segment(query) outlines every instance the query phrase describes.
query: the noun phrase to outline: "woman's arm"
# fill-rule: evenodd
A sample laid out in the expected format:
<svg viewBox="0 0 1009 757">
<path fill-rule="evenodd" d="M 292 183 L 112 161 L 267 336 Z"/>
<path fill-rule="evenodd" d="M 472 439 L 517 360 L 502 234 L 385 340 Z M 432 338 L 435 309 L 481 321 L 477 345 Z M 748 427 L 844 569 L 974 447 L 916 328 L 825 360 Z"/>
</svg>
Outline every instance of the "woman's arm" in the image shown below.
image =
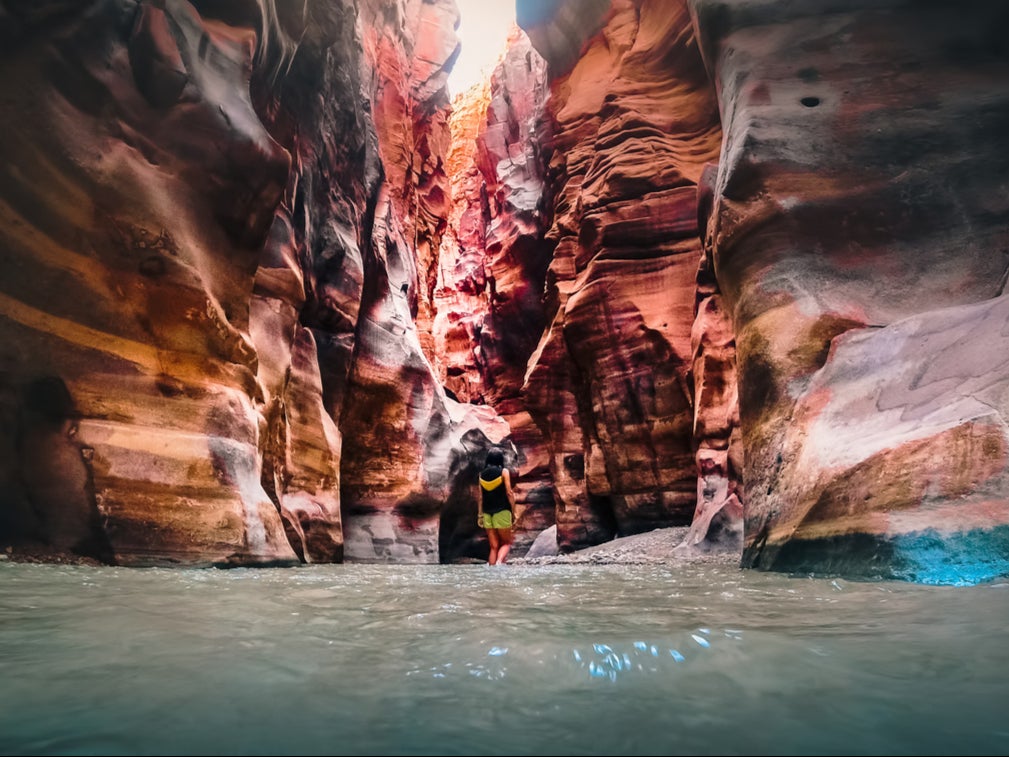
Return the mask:
<svg viewBox="0 0 1009 757">
<path fill-rule="evenodd" d="M 513 512 L 515 511 L 515 498 L 511 483 L 510 472 L 508 468 L 503 468 L 502 474 L 505 486 L 506 494 Z"/>
</svg>

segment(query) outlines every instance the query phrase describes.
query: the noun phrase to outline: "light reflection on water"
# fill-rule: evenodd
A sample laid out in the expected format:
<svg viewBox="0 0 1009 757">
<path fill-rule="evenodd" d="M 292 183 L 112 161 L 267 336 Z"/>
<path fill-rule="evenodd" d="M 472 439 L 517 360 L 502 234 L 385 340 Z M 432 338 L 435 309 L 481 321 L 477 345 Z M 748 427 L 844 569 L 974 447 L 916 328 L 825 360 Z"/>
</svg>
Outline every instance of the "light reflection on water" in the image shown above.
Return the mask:
<svg viewBox="0 0 1009 757">
<path fill-rule="evenodd" d="M 970 588 L 816 580 L 733 570 L 724 566 L 325 566 L 267 570 L 139 570 L 0 564 L 0 753 L 17 754 L 990 754 L 1008 752 L 1009 586 L 1003 582 Z"/>
</svg>

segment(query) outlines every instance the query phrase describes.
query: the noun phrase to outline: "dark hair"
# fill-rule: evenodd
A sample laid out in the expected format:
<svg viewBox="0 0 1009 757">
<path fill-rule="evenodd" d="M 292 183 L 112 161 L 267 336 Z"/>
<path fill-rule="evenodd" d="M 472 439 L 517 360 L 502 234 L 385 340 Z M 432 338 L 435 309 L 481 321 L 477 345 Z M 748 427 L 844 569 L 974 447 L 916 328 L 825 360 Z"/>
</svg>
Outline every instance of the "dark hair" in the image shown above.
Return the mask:
<svg viewBox="0 0 1009 757">
<path fill-rule="evenodd" d="M 504 466 L 504 455 L 502 451 L 498 449 L 492 449 L 487 453 L 486 464 L 488 466 Z"/>
</svg>

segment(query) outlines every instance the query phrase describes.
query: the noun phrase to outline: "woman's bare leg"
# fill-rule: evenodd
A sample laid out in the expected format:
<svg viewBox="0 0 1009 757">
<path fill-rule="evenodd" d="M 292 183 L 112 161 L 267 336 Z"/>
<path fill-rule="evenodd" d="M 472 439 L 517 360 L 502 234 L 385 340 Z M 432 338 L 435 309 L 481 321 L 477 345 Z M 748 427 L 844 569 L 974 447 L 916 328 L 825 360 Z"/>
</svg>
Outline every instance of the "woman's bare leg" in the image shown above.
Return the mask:
<svg viewBox="0 0 1009 757">
<path fill-rule="evenodd" d="M 497 560 L 496 564 L 504 564 L 510 551 L 513 538 L 511 528 L 507 529 L 496 529 L 496 536 L 500 543 L 497 552 Z"/>
<path fill-rule="evenodd" d="M 500 543 L 496 529 L 486 529 L 488 539 L 490 546 L 488 565 L 495 565 L 498 559 Z"/>
</svg>

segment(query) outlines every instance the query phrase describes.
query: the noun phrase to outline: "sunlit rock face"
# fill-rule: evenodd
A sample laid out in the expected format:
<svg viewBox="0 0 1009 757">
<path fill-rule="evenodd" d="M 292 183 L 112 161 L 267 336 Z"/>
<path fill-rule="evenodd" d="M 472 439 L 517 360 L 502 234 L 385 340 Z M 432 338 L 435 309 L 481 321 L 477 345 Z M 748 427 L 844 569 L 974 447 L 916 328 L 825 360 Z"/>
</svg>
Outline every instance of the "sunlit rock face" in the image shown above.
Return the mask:
<svg viewBox="0 0 1009 757">
<path fill-rule="evenodd" d="M 1007 311 L 1003 291 L 1009 264 L 1009 150 L 1009 48 L 1004 37 L 1009 11 L 1002 3 L 813 2 L 800 4 L 691 0 L 703 52 L 717 83 L 725 133 L 711 218 L 714 269 L 735 323 L 739 358 L 739 399 L 745 457 L 746 565 L 783 570 L 817 570 L 942 582 L 969 582 L 1009 572 L 1009 480 L 1007 476 L 1007 367 L 1002 355 Z"/>
<path fill-rule="evenodd" d="M 447 143 L 444 73 L 456 50 L 454 4 L 404 0 L 283 2 L 8 2 L 0 3 L 4 31 L 3 124 L 0 246 L 0 478 L 0 538 L 57 551 L 77 551 L 126 564 L 281 564 L 352 559 L 437 560 L 437 506 L 452 494 L 456 472 L 507 436 L 507 426 L 488 408 L 467 409 L 448 400 L 425 358 L 414 322 L 446 213 L 443 158 Z M 367 513 L 380 514 L 380 528 L 370 530 Z"/>
<path fill-rule="evenodd" d="M 452 180 L 452 201 L 448 227 L 440 250 L 438 283 L 433 297 L 437 314 L 434 324 L 435 365 L 446 388 L 462 401 L 491 406 L 507 421 L 516 456 L 509 462 L 515 475 L 516 504 L 515 555 L 522 554 L 539 532 L 554 523 L 554 500 L 544 439 L 525 408 L 521 393 L 527 363 L 545 326 L 544 281 L 552 247 L 545 239 L 544 162 L 539 150 L 540 130 L 547 98 L 546 65 L 521 30 L 513 30 L 505 52 L 489 80 L 456 97 L 451 121 L 452 147 L 447 163 Z M 444 521 L 443 557 L 473 552 L 473 542 L 483 537 L 473 518 L 464 515 L 456 527 Z"/>
<path fill-rule="evenodd" d="M 551 319 L 526 372 L 525 399 L 548 441 L 557 497 L 558 542 L 563 550 L 600 542 L 613 536 L 691 522 L 697 501 L 698 473 L 695 459 L 692 332 L 701 248 L 697 218 L 697 185 L 706 163 L 718 159 L 721 136 L 716 101 L 694 39 L 686 2 L 613 1 L 604 14 L 593 3 L 578 14 L 579 3 L 519 4 L 519 17 L 551 65 L 550 127 L 547 161 L 553 210 L 548 238 L 555 246 L 547 280 Z"/>
</svg>

